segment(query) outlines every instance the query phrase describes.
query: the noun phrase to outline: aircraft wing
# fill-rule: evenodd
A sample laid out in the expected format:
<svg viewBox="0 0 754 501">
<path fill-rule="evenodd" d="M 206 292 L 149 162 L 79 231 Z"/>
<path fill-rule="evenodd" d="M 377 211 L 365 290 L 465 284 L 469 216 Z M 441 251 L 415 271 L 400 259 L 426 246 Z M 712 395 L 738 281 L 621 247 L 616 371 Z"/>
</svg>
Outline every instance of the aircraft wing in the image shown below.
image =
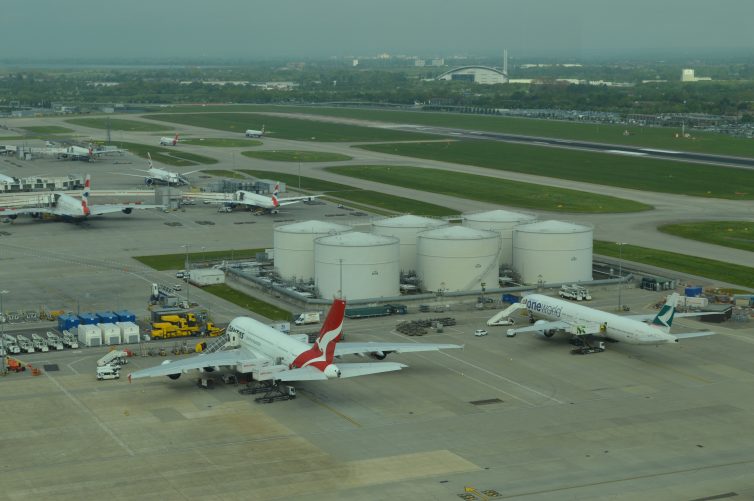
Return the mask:
<svg viewBox="0 0 754 501">
<path fill-rule="evenodd" d="M 23 208 L 12 209 L 10 208 L 0 208 L 0 217 L 5 217 L 18 215 L 31 214 L 46 214 L 58 216 L 63 216 L 68 215 L 55 207 L 25 207 Z"/>
<path fill-rule="evenodd" d="M 323 196 L 321 195 L 309 195 L 311 196 L 290 197 L 282 199 L 278 199 L 279 206 L 283 206 L 301 202 L 303 201 L 307 201 Z"/>
<path fill-rule="evenodd" d="M 407 366 L 403 364 L 390 362 L 382 362 L 380 363 L 338 363 L 336 364 L 341 373 L 340 378 L 347 378 L 380 373 L 400 370 Z M 299 381 L 328 380 L 327 376 L 323 372 L 312 366 L 306 366 L 306 367 L 283 371 L 275 374 L 275 379 L 284 382 Z"/>
<path fill-rule="evenodd" d="M 457 349 L 464 346 L 452 344 L 412 343 L 369 342 L 339 342 L 335 347 L 334 355 L 339 356 L 353 354 L 388 353 L 404 353 L 413 352 L 436 351 L 446 349 Z M 340 363 L 337 367 L 341 367 Z"/>
<path fill-rule="evenodd" d="M 674 318 L 693 317 L 714 314 L 714 312 L 686 312 L 684 313 L 674 312 Z M 628 315 L 624 317 L 635 320 L 646 322 L 654 319 L 657 315 L 655 312 L 654 314 L 650 314 Z"/>
<path fill-rule="evenodd" d="M 234 349 L 232 350 L 220 351 L 212 353 L 196 355 L 186 359 L 168 362 L 154 367 L 140 370 L 130 373 L 129 378 L 135 379 L 149 377 L 157 377 L 183 373 L 192 370 L 202 369 L 206 367 L 234 367 L 243 364 L 247 364 L 257 359 L 253 353 L 245 349 Z"/>
<path fill-rule="evenodd" d="M 566 329 L 572 325 L 567 322 L 563 321 L 559 321 L 543 322 L 539 321 L 541 322 L 535 325 L 533 324 L 525 327 L 513 328 L 507 330 L 509 334 L 514 334 L 530 332 L 534 332 L 546 330 Z"/>
<path fill-rule="evenodd" d="M 91 215 L 98 215 L 117 212 L 126 210 L 129 211 L 135 209 L 163 209 L 166 207 L 162 205 L 138 204 L 107 204 L 105 205 L 90 205 L 89 207 Z"/>
<path fill-rule="evenodd" d="M 715 335 L 716 333 L 712 331 L 700 331 L 696 332 L 684 333 L 674 334 L 670 334 L 679 339 L 685 339 Z"/>
<path fill-rule="evenodd" d="M 180 173 L 178 174 L 182 175 L 188 175 L 193 173 L 202 171 L 204 169 L 198 169 L 196 170 Z"/>
</svg>

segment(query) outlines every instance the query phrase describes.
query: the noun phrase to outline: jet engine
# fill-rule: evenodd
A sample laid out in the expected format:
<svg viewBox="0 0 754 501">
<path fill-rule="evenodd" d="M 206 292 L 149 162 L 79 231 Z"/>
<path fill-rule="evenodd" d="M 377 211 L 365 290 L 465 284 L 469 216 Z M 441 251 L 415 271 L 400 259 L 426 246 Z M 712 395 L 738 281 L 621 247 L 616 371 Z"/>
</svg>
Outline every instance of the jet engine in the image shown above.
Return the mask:
<svg viewBox="0 0 754 501">
<path fill-rule="evenodd" d="M 375 352 L 371 352 L 370 351 L 369 356 L 377 360 L 384 360 L 390 352 L 376 351 Z"/>
<path fill-rule="evenodd" d="M 150 186 L 154 184 L 154 180 L 151 178 L 145 178 L 145 184 L 149 186 Z"/>
<path fill-rule="evenodd" d="M 540 330 L 536 332 L 541 336 L 548 338 L 550 338 L 554 335 L 555 331 L 556 330 Z M 534 326 L 546 324 L 549 323 L 545 320 L 539 320 L 534 323 Z"/>
<path fill-rule="evenodd" d="M 122 209 L 122 212 L 126 214 L 130 214 L 131 213 L 133 209 L 131 208 L 126 208 Z"/>
<path fill-rule="evenodd" d="M 176 380 L 182 375 L 179 373 L 177 374 L 170 374 L 166 377 L 168 377 L 172 380 Z"/>
</svg>

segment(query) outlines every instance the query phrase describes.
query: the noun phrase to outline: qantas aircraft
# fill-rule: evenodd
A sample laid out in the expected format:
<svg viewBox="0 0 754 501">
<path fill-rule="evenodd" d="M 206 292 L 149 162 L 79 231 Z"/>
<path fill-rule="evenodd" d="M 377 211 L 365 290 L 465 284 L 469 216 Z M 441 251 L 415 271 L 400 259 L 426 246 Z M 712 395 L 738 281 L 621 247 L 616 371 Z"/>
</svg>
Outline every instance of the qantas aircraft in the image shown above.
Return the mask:
<svg viewBox="0 0 754 501">
<path fill-rule="evenodd" d="M 154 167 L 152 161 L 151 156 L 148 152 L 148 158 L 149 170 L 134 169 L 148 174 L 145 176 L 138 174 L 118 173 L 116 174 L 138 177 L 144 177 L 145 184 L 149 185 L 156 184 L 162 184 L 178 186 L 191 184 L 185 176 L 200 171 L 200 169 L 183 173 L 174 172 L 164 169 Z"/>
<path fill-rule="evenodd" d="M 35 218 L 45 215 L 55 216 L 68 221 L 80 221 L 90 216 L 116 212 L 120 211 L 128 215 L 135 209 L 146 209 L 165 208 L 160 205 L 134 204 L 112 204 L 90 205 L 88 200 L 91 189 L 90 175 L 87 175 L 84 188 L 81 194 L 81 198 L 77 198 L 62 192 L 54 192 L 46 195 L 46 205 L 33 207 L 11 208 L 0 207 L 0 217 L 6 217 L 12 220 L 16 219 L 18 215 L 28 214 Z"/>
<path fill-rule="evenodd" d="M 245 131 L 245 136 L 251 138 L 259 138 L 263 136 L 265 132 L 265 126 L 263 125 L 261 129 L 262 130 L 259 130 L 249 129 Z"/>
<path fill-rule="evenodd" d="M 276 214 L 279 210 L 279 207 L 310 200 L 320 197 L 322 195 L 313 195 L 282 198 L 278 198 L 279 190 L 279 184 L 276 184 L 271 196 L 262 195 L 243 190 L 239 190 L 232 194 L 216 193 L 187 193 L 183 196 L 187 198 L 205 200 L 217 203 L 221 203 L 232 208 L 239 205 L 248 207 L 251 210 L 259 210 L 264 213 Z"/>
<path fill-rule="evenodd" d="M 667 297 L 666 303 L 656 315 L 631 315 L 623 316 L 568 302 L 560 299 L 538 294 L 525 295 L 521 301 L 534 323 L 527 327 L 507 329 L 507 337 L 514 337 L 517 333 L 528 332 L 536 332 L 548 338 L 553 336 L 556 331 L 566 331 L 574 336 L 581 337 L 591 335 L 631 344 L 657 345 L 677 342 L 681 339 L 712 335 L 716 333 L 710 331 L 676 334 L 669 333 L 674 317 L 700 316 L 700 313 L 684 313 L 676 314 L 675 309 L 679 295 L 674 293 Z M 651 323 L 644 323 L 650 319 Z"/>
<path fill-rule="evenodd" d="M 155 367 L 135 371 L 129 375 L 129 379 L 164 376 L 175 379 L 187 371 L 201 369 L 209 373 L 217 368 L 224 368 L 251 375 L 254 380 L 280 382 L 323 380 L 354 377 L 400 370 L 408 366 L 401 363 L 391 362 L 355 363 L 335 362 L 334 357 L 353 354 L 370 356 L 381 361 L 390 353 L 419 352 L 463 348 L 459 345 L 449 344 L 371 342 L 341 342 L 346 300 L 334 299 L 316 342 L 310 345 L 249 317 L 236 317 L 226 329 L 232 349 L 197 355 L 184 360 L 163 363 Z"/>
<path fill-rule="evenodd" d="M 177 132 L 173 138 L 167 137 L 162 137 L 160 138 L 160 142 L 159 144 L 163 146 L 176 146 L 179 141 L 179 135 Z"/>
</svg>

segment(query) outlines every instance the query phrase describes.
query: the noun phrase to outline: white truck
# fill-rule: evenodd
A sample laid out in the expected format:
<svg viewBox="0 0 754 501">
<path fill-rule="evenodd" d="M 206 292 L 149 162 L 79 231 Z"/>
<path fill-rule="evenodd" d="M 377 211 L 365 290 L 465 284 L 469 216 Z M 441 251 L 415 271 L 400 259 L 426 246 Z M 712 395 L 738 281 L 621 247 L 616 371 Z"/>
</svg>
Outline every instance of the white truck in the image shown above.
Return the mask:
<svg viewBox="0 0 754 501">
<path fill-rule="evenodd" d="M 32 343 L 36 351 L 44 352 L 48 352 L 49 348 L 46 339 L 38 334 L 34 333 L 32 335 Z"/>
<path fill-rule="evenodd" d="M 319 323 L 321 316 L 321 312 L 304 312 L 294 319 L 294 325 L 302 325 Z"/>
<path fill-rule="evenodd" d="M 4 334 L 2 339 L 4 347 L 7 352 L 11 354 L 17 354 L 21 353 L 21 349 L 18 344 L 16 338 L 7 334 Z"/>
<path fill-rule="evenodd" d="M 64 345 L 70 348 L 74 349 L 78 349 L 79 345 L 78 342 L 78 338 L 74 334 L 69 331 L 65 330 L 63 333 L 63 338 L 62 340 Z"/>
<path fill-rule="evenodd" d="M 121 350 L 111 350 L 97 361 L 97 367 L 116 366 L 119 368 L 123 365 L 127 364 L 128 352 Z"/>
<path fill-rule="evenodd" d="M 114 379 L 120 379 L 120 366 L 106 365 L 104 366 L 98 366 L 96 370 L 96 376 L 97 380 Z"/>
<path fill-rule="evenodd" d="M 34 353 L 35 349 L 33 343 L 26 337 L 22 335 L 17 335 L 17 342 L 22 351 L 28 353 Z"/>
<path fill-rule="evenodd" d="M 53 348 L 57 350 L 64 350 L 64 345 L 60 337 L 55 333 L 48 330 L 46 334 L 47 338 L 47 344 L 49 348 Z"/>
</svg>

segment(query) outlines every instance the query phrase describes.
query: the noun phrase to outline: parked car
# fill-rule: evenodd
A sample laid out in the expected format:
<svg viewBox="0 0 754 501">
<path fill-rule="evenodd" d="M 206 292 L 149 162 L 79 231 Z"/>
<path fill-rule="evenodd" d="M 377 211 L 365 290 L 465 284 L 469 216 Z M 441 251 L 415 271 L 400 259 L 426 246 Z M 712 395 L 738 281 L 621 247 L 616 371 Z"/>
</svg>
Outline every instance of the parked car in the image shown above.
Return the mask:
<svg viewBox="0 0 754 501">
<path fill-rule="evenodd" d="M 474 331 L 474 336 L 480 337 L 485 336 L 488 334 L 488 331 L 483 329 L 478 329 Z"/>
</svg>

